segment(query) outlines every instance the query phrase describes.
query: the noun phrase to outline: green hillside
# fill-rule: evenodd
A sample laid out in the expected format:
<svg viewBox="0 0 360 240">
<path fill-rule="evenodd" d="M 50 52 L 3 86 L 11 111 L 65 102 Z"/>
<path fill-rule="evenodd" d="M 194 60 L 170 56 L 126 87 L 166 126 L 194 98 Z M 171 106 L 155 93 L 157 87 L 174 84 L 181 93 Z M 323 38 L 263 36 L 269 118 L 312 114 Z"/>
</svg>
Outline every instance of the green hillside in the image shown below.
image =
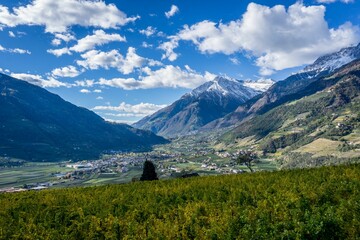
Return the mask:
<svg viewBox="0 0 360 240">
<path fill-rule="evenodd" d="M 287 170 L 276 172 L 264 172 L 252 174 L 231 175 L 149 182 L 140 182 L 122 185 L 113 185 L 97 187 L 60 189 L 0 195 L 0 239 L 236 239 L 357 239 L 360 235 L 360 165 L 354 165 L 309 169 Z"/>
<path fill-rule="evenodd" d="M 295 101 L 291 100 L 262 114 L 256 115 L 243 121 L 235 128 L 223 136 L 222 141 L 235 148 L 240 146 L 255 149 L 267 156 L 278 160 L 283 167 L 308 167 L 347 161 L 359 161 L 360 155 L 360 61 L 354 61 L 329 76 L 323 77 L 311 84 L 305 89 L 294 94 L 302 97 Z"/>
</svg>

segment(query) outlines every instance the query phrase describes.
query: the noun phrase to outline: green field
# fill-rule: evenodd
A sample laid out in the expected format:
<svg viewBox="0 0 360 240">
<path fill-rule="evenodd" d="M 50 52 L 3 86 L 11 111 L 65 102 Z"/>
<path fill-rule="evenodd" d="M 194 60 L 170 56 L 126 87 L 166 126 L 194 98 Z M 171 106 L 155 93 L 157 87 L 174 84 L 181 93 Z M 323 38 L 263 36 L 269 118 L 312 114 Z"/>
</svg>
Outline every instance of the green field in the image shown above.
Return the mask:
<svg viewBox="0 0 360 240">
<path fill-rule="evenodd" d="M 249 174 L 197 177 L 189 179 L 162 180 L 151 182 L 139 182 L 127 184 L 47 190 L 7 194 L 0 194 L 0 239 L 359 239 L 360 233 L 360 164 L 355 165 L 337 166 Z"/>
<path fill-rule="evenodd" d="M 23 166 L 8 168 L 0 168 L 0 188 L 13 187 L 21 187 L 25 184 L 36 183 L 41 183 L 49 181 L 52 181 L 56 179 L 52 174 L 59 172 L 64 172 L 69 171 L 72 169 L 64 167 L 61 167 L 59 163 L 28 163 Z"/>
</svg>

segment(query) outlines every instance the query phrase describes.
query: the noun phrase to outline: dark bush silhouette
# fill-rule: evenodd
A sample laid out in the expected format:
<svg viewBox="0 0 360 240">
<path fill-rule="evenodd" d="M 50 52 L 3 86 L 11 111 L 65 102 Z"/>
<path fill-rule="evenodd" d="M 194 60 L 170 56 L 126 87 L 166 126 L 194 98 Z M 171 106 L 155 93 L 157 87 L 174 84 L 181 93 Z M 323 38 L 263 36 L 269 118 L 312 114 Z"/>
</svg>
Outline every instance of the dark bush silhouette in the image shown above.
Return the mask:
<svg viewBox="0 0 360 240">
<path fill-rule="evenodd" d="M 147 181 L 158 180 L 157 173 L 156 173 L 154 164 L 150 161 L 146 160 L 144 163 L 143 173 L 140 179 L 140 181 Z"/>
</svg>

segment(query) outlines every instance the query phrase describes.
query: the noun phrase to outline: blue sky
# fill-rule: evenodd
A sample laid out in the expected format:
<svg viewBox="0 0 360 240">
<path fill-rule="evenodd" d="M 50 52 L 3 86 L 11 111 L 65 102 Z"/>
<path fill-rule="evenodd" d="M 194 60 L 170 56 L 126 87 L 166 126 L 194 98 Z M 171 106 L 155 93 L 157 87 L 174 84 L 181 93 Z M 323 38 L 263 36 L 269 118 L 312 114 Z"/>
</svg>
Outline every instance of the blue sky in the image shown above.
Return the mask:
<svg viewBox="0 0 360 240">
<path fill-rule="evenodd" d="M 261 78 L 283 79 L 290 74 L 296 72 L 322 55 L 336 51 L 344 47 L 357 44 L 360 40 L 360 5 L 358 0 L 260 1 L 227 0 L 217 1 L 123 0 L 119 1 L 39 0 L 1 0 L 0 8 L 0 71 L 43 87 L 73 103 L 93 110 L 106 119 L 129 123 L 133 122 L 177 100 L 180 96 L 217 75 L 224 75 L 245 80 L 257 80 Z"/>
</svg>

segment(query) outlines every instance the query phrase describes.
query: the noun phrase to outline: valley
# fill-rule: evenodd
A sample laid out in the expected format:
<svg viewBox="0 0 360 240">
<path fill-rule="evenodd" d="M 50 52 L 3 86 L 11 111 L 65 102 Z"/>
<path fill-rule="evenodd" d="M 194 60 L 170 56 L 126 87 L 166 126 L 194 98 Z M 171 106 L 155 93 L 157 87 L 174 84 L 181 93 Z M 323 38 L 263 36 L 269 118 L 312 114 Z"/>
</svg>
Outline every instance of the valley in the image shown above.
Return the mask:
<svg viewBox="0 0 360 240">
<path fill-rule="evenodd" d="M 212 150 L 190 151 L 188 149 L 178 148 L 179 142 L 165 146 L 159 146 L 160 153 L 156 151 L 144 153 L 123 153 L 104 155 L 101 159 L 75 162 L 43 163 L 26 162 L 21 166 L 4 167 L 0 168 L 0 177 L 2 180 L 0 184 L 0 192 L 9 192 L 31 190 L 40 190 L 48 188 L 57 188 L 81 186 L 87 186 L 126 183 L 139 180 L 143 170 L 143 164 L 145 159 L 150 160 L 156 165 L 157 174 L 160 179 L 164 179 L 181 178 L 184 174 L 196 173 L 202 176 L 228 174 L 241 174 L 249 171 L 246 166 L 239 165 L 235 163 L 236 154 L 223 151 L 219 152 Z M 278 169 L 276 162 L 268 159 L 258 159 L 254 166 L 255 171 L 272 171 Z M 171 149 L 171 152 L 177 153 L 166 153 L 163 149 Z M 174 147 L 178 149 L 178 152 L 174 151 Z"/>
</svg>

